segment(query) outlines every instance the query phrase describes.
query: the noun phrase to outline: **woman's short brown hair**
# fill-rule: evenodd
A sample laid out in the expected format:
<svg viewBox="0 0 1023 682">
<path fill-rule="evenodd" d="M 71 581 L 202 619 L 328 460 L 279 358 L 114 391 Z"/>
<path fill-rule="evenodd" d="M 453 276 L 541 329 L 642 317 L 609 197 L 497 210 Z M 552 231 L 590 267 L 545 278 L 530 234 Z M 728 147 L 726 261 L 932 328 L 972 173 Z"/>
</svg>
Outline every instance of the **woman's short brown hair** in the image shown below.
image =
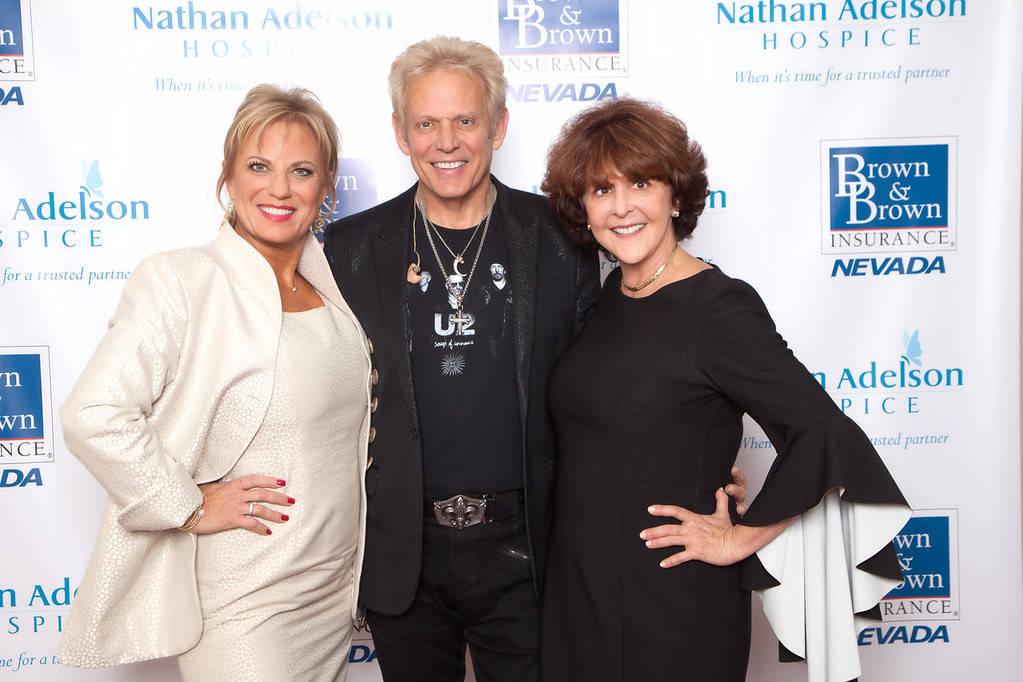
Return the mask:
<svg viewBox="0 0 1023 682">
<path fill-rule="evenodd" d="M 682 240 L 691 234 L 705 206 L 708 189 L 705 158 L 698 144 L 690 139 L 685 124 L 656 105 L 630 98 L 621 98 L 600 103 L 578 114 L 564 125 L 560 135 L 548 152 L 546 173 L 540 188 L 547 194 L 552 208 L 571 238 L 584 246 L 596 248 L 597 242 L 586 228 L 587 220 L 582 198 L 589 188 L 607 183 L 611 172 L 616 171 L 631 181 L 657 180 L 669 186 L 680 215 L 672 221 L 677 240 Z"/>
<path fill-rule="evenodd" d="M 239 150 L 251 134 L 258 139 L 269 125 L 279 120 L 292 121 L 304 124 L 314 136 L 320 156 L 319 161 L 325 166 L 324 181 L 328 206 L 334 206 L 337 169 L 339 160 L 340 140 L 338 129 L 332 118 L 312 92 L 302 88 L 283 89 L 270 83 L 254 86 L 247 94 L 238 109 L 225 137 L 223 166 L 216 186 L 218 201 L 221 201 L 222 190 L 229 179 Z"/>
</svg>

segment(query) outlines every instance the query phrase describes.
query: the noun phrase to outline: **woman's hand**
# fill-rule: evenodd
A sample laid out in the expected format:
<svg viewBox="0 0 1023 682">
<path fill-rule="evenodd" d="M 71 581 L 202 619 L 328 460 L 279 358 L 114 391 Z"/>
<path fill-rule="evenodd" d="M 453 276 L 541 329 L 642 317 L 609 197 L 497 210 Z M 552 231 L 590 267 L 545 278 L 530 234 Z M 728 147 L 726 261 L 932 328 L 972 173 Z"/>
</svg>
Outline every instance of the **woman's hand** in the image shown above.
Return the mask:
<svg viewBox="0 0 1023 682">
<path fill-rule="evenodd" d="M 654 516 L 676 518 L 679 522 L 644 529 L 640 534 L 649 549 L 654 549 L 672 546 L 684 546 L 683 550 L 659 562 L 662 568 L 668 568 L 693 560 L 700 560 L 713 565 L 722 566 L 731 565 L 751 555 L 776 537 L 789 524 L 788 520 L 764 527 L 732 525 L 728 512 L 728 495 L 720 488 L 715 492 L 716 508 L 712 515 L 702 515 L 674 505 L 651 505 L 647 511 Z"/>
<path fill-rule="evenodd" d="M 289 516 L 270 509 L 265 504 L 288 506 L 294 504 L 295 499 L 275 490 L 284 487 L 286 481 L 270 476 L 248 475 L 226 482 L 212 482 L 198 486 L 204 495 L 205 516 L 189 531 L 196 534 L 209 534 L 236 528 L 243 528 L 262 535 L 271 535 L 272 531 L 257 518 L 277 523 L 287 521 Z"/>
<path fill-rule="evenodd" d="M 731 483 L 724 487 L 724 491 L 731 498 L 736 500 L 736 512 L 741 516 L 746 513 L 746 475 L 738 464 L 731 464 Z"/>
<path fill-rule="evenodd" d="M 730 497 L 735 498 L 737 514 L 743 516 L 746 510 L 745 502 L 747 491 L 747 482 L 743 472 L 737 465 L 733 464 L 731 471 L 733 482 L 726 485 L 724 488 L 725 493 Z"/>
</svg>

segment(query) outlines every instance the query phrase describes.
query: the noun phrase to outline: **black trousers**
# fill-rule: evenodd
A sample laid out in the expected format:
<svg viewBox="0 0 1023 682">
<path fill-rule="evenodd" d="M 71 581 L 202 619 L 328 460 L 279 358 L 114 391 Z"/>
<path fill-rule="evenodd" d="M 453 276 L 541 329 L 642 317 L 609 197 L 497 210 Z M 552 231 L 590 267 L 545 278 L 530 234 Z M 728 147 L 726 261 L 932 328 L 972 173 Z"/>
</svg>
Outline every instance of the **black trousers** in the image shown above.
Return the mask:
<svg viewBox="0 0 1023 682">
<path fill-rule="evenodd" d="M 524 515 L 521 511 L 513 518 L 468 527 L 460 530 L 440 526 L 430 519 L 424 523 L 424 546 L 420 580 L 412 608 L 399 616 L 389 616 L 370 611 L 366 612 L 384 682 L 462 682 L 465 677 L 465 650 L 468 645 L 477 682 L 533 682 L 538 680 L 539 610 L 532 581 Z"/>
</svg>

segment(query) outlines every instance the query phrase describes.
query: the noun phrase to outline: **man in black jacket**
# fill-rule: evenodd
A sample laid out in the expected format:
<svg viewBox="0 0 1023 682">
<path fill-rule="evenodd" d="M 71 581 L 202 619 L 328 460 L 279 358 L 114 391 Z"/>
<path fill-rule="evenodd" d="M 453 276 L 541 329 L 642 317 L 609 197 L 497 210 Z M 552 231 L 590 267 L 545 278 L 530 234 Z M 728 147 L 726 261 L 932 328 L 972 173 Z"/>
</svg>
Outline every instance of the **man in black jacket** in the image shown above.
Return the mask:
<svg viewBox="0 0 1023 682">
<path fill-rule="evenodd" d="M 538 678 L 539 600 L 550 525 L 556 447 L 546 403 L 546 382 L 552 366 L 582 326 L 599 293 L 597 260 L 568 239 L 542 197 L 508 188 L 490 174 L 492 155 L 502 144 L 508 124 L 503 68 L 498 56 L 486 45 L 440 36 L 411 46 L 393 62 L 390 78 L 396 144 L 410 159 L 419 181 L 406 192 L 378 206 L 327 226 L 324 247 L 340 290 L 366 330 L 374 363 L 366 539 L 360 598 L 366 611 L 385 682 L 463 681 L 465 648 L 468 643 L 478 681 L 529 682 Z M 727 490 L 741 502 L 745 492 L 740 472 Z"/>
<path fill-rule="evenodd" d="M 394 63 L 390 77 L 395 137 L 420 180 L 405 193 L 374 208 L 329 225 L 324 246 L 340 288 L 372 342 L 374 373 L 366 542 L 360 602 L 365 608 L 385 680 L 463 680 L 465 648 L 468 642 L 478 680 L 523 681 L 537 679 L 538 603 L 550 523 L 555 445 L 546 407 L 545 386 L 552 365 L 580 328 L 599 291 L 596 259 L 568 240 L 541 197 L 508 188 L 490 175 L 492 153 L 502 145 L 508 121 L 502 64 L 495 52 L 480 44 L 442 37 L 411 45 Z"/>
</svg>

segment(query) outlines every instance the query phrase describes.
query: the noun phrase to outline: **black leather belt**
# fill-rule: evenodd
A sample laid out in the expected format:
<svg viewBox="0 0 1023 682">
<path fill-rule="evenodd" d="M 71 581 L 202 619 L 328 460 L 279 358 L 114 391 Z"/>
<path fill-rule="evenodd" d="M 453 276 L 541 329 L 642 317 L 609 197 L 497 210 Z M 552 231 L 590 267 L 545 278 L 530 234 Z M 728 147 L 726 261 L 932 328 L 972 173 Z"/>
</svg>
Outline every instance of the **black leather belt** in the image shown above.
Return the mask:
<svg viewBox="0 0 1023 682">
<path fill-rule="evenodd" d="M 456 494 L 449 498 L 440 500 L 425 499 L 424 504 L 424 520 L 433 520 L 439 525 L 460 530 L 475 525 L 512 519 L 519 515 L 523 509 L 524 494 L 522 490 L 513 490 L 495 493 Z"/>
</svg>

